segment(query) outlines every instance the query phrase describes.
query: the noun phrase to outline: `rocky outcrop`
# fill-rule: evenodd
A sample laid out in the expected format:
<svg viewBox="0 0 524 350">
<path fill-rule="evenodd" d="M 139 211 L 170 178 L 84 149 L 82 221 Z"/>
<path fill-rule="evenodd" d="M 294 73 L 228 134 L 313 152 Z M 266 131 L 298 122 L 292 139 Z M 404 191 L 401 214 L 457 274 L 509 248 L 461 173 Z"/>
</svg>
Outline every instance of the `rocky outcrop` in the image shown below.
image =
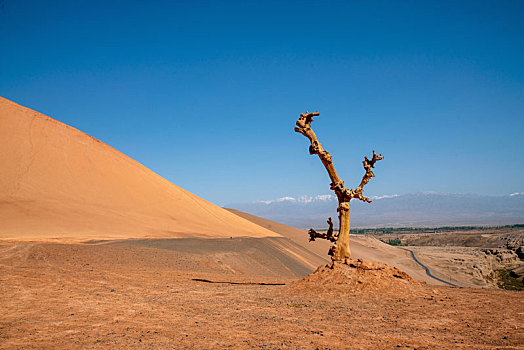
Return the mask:
<svg viewBox="0 0 524 350">
<path fill-rule="evenodd" d="M 519 258 L 519 259 L 524 260 L 524 246 L 521 246 L 517 248 L 516 251 L 515 251 Z"/>
</svg>

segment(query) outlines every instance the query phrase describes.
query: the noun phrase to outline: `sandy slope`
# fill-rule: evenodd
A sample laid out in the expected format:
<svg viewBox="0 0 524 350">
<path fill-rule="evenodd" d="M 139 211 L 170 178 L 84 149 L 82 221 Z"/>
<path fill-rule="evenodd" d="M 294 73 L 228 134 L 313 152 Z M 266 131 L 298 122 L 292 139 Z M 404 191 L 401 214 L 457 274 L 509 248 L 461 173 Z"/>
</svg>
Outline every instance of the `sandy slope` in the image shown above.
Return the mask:
<svg viewBox="0 0 524 350">
<path fill-rule="evenodd" d="M 384 243 L 373 237 L 362 235 L 350 235 L 350 246 L 352 257 L 356 259 L 361 258 L 375 260 L 398 268 L 406 272 L 417 280 L 425 282 L 432 285 L 444 285 L 444 284 L 428 276 L 423 268 L 413 261 L 409 252 L 393 246 Z M 323 258 L 325 262 L 330 261 L 327 251 L 329 250 L 330 243 L 325 240 L 317 240 L 313 242 L 309 242 L 309 237 L 306 231 L 282 224 L 233 209 L 226 209 L 259 225 L 276 232 Z"/>
<path fill-rule="evenodd" d="M 78 241 L 89 239 L 113 239 L 135 237 L 237 237 L 241 236 L 258 237 L 280 236 L 274 232 L 256 225 L 194 195 L 171 183 L 113 148 L 90 136 L 53 119 L 0 97 L 0 239 Z"/>
<path fill-rule="evenodd" d="M 205 265 L 213 271 L 225 271 L 244 276 L 268 276 L 284 278 L 302 277 L 312 272 L 320 265 L 326 263 L 323 259 L 289 239 L 285 237 L 264 237 L 260 238 L 246 237 L 238 237 L 236 238 L 188 238 L 166 239 L 130 239 L 100 242 L 93 244 L 103 249 L 110 247 L 145 248 L 150 250 L 175 252 L 177 261 L 182 257 L 187 261 L 191 261 L 192 265 L 186 268 L 192 270 L 199 265 Z M 91 247 L 82 249 L 95 249 L 92 244 Z"/>
<path fill-rule="evenodd" d="M 314 242 L 309 242 L 309 236 L 306 230 L 297 229 L 297 228 L 282 224 L 276 222 L 234 209 L 227 208 L 227 210 L 254 223 L 288 238 L 297 244 L 314 253 L 319 256 L 324 264 L 330 262 L 331 260 L 327 253 L 330 247 L 330 243 L 325 240 L 318 240 Z"/>
</svg>

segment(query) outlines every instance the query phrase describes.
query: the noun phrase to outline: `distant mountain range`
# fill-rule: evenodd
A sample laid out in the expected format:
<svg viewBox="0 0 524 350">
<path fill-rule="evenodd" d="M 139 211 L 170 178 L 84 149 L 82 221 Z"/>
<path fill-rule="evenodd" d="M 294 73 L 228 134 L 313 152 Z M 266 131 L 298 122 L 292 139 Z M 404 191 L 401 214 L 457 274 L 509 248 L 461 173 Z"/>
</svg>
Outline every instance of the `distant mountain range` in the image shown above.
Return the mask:
<svg viewBox="0 0 524 350">
<path fill-rule="evenodd" d="M 424 227 L 454 225 L 502 225 L 524 223 L 524 193 L 515 193 L 503 196 L 489 196 L 466 194 L 445 194 L 426 192 L 401 195 L 388 195 L 371 197 L 373 203 L 366 203 L 356 200 L 351 200 L 351 227 Z M 336 227 L 338 225 L 337 200 L 333 195 L 320 195 L 315 197 L 305 196 L 297 198 L 289 197 L 246 203 L 237 203 L 231 204 L 225 207 L 236 209 L 298 228 L 327 228 L 326 219 L 332 217 Z"/>
</svg>

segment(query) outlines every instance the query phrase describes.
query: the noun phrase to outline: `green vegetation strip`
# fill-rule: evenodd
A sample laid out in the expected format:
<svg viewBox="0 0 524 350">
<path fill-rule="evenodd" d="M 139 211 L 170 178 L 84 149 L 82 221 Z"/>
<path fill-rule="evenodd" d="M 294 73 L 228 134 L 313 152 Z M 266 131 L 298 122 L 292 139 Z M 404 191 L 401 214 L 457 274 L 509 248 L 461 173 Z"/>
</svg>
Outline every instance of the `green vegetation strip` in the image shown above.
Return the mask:
<svg viewBox="0 0 524 350">
<path fill-rule="evenodd" d="M 394 228 L 390 227 L 382 228 L 360 228 L 352 229 L 351 232 L 353 234 L 389 234 L 412 233 L 435 233 L 442 232 L 465 231 L 485 230 L 502 229 L 509 229 L 524 228 L 524 224 L 514 224 L 516 225 L 494 226 L 453 226 L 431 227 L 402 227 Z"/>
</svg>

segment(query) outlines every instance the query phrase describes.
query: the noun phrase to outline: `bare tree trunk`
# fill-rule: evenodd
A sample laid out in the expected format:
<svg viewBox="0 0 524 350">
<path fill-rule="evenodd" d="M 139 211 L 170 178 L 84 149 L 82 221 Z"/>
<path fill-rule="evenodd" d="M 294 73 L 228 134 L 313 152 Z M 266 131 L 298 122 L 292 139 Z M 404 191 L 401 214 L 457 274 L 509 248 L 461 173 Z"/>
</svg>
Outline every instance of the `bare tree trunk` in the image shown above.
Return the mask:
<svg viewBox="0 0 524 350">
<path fill-rule="evenodd" d="M 318 112 L 309 113 L 307 112 L 301 114 L 296 123 L 295 131 L 301 133 L 309 139 L 311 144 L 309 148 L 310 155 L 317 154 L 325 167 L 331 180 L 331 184 L 330 188 L 334 191 L 337 197 L 339 205 L 337 210 L 339 213 L 339 231 L 337 235 L 333 233 L 331 218 L 327 221 L 330 226 L 326 234 L 319 233 L 312 229 L 309 230 L 310 237 L 310 241 L 314 241 L 317 238 L 327 239 L 334 243 L 329 252 L 333 261 L 348 263 L 350 256 L 349 240 L 350 224 L 350 200 L 356 198 L 368 202 L 372 202 L 368 198 L 362 195 L 363 187 L 368 183 L 370 178 L 375 176 L 371 169 L 373 168 L 376 161 L 383 159 L 383 155 L 377 155 L 373 150 L 373 156 L 371 160 L 365 157 L 363 164 L 366 171 L 360 184 L 355 190 L 345 188 L 344 183 L 338 176 L 333 164 L 332 157 L 322 146 L 311 127 L 314 116 L 319 116 Z"/>
</svg>

